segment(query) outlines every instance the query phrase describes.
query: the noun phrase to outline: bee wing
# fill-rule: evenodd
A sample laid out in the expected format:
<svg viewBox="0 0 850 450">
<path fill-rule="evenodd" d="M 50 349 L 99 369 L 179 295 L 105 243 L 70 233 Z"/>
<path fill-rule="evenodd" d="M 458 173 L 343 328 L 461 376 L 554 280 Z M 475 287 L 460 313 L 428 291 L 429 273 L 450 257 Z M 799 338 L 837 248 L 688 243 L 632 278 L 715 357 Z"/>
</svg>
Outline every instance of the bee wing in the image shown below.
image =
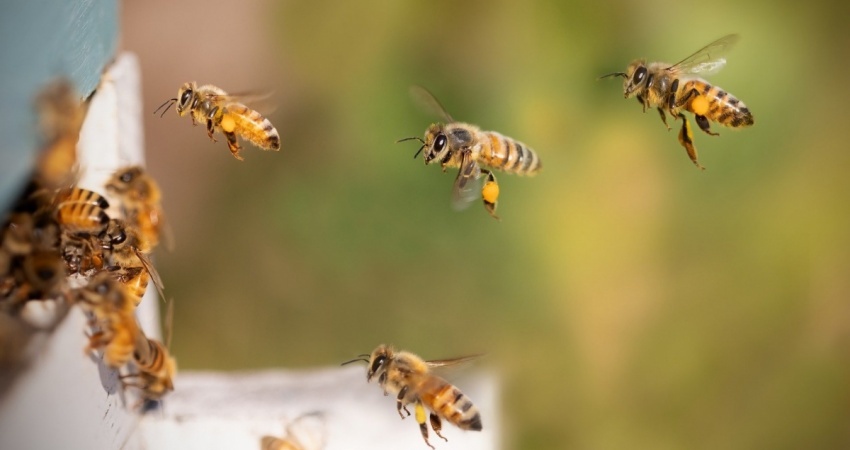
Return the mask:
<svg viewBox="0 0 850 450">
<path fill-rule="evenodd" d="M 447 123 L 455 122 L 455 121 L 431 92 L 421 86 L 414 85 L 409 88 L 411 97 L 415 103 L 425 110 L 426 112 L 435 114 L 441 118 Z"/>
<path fill-rule="evenodd" d="M 251 109 L 261 110 L 265 114 L 272 114 L 277 107 L 271 103 L 271 99 L 274 93 L 269 91 L 265 92 L 249 92 L 221 94 L 207 93 L 205 97 L 218 102 L 225 102 L 238 103 L 244 105 L 252 105 Z"/>
<path fill-rule="evenodd" d="M 465 153 L 460 164 L 461 165 L 454 183 L 452 193 L 452 205 L 455 210 L 462 210 L 466 208 L 480 196 L 477 180 L 481 177 L 481 167 Z"/>
<path fill-rule="evenodd" d="M 452 366 L 460 364 L 464 364 L 481 357 L 484 354 L 476 354 L 453 358 L 438 360 L 430 360 L 425 363 L 431 368 L 438 368 Z"/>
<path fill-rule="evenodd" d="M 720 38 L 702 48 L 686 58 L 665 70 L 686 74 L 696 74 L 709 75 L 719 72 L 726 64 L 725 54 L 739 39 L 739 35 L 735 34 L 731 34 Z"/>
<path fill-rule="evenodd" d="M 141 262 L 145 269 L 149 274 L 156 287 L 161 299 L 165 300 L 164 290 L 164 286 L 160 276 L 151 261 L 149 257 L 144 253 L 135 248 L 133 250 Z"/>
</svg>

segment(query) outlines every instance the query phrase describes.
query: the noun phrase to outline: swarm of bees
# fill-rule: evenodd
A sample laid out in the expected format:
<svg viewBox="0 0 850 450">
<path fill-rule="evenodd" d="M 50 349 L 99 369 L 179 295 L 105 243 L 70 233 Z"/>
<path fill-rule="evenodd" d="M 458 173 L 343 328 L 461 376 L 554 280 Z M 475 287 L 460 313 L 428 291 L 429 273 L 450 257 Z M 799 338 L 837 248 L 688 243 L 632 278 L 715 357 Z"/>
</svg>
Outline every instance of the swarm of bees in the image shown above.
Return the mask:
<svg viewBox="0 0 850 450">
<path fill-rule="evenodd" d="M 343 365 L 359 361 L 367 362 L 367 383 L 376 378 L 385 395 L 394 395 L 397 401 L 396 405 L 399 416 L 403 419 L 411 414 L 406 406 L 410 404 L 414 404 L 414 417 L 419 426 L 421 435 L 428 446 L 434 448 L 428 439 L 429 433 L 426 421 L 426 408 L 430 410 L 429 421 L 432 429 L 439 438 L 448 441 L 441 433 L 443 419 L 464 430 L 482 431 L 482 424 L 480 413 L 471 400 L 456 387 L 444 379 L 432 373 L 431 369 L 457 364 L 471 360 L 477 356 L 427 361 L 412 353 L 405 351 L 397 351 L 393 347 L 381 344 L 369 355 L 363 354 Z"/>
<path fill-rule="evenodd" d="M 237 140 L 237 135 L 264 150 L 280 151 L 280 138 L 278 132 L 268 119 L 242 103 L 249 95 L 230 95 L 220 88 L 213 85 L 205 85 L 198 87 L 195 82 L 186 82 L 178 91 L 177 97 L 168 100 L 153 112 L 155 113 L 164 107 L 163 116 L 171 106 L 176 104 L 176 111 L 181 118 L 188 113 L 193 124 L 202 123 L 206 125 L 208 137 L 215 142 L 214 132 L 218 131 L 225 136 L 229 150 L 237 160 L 245 160 L 240 155 L 241 148 Z"/>
<path fill-rule="evenodd" d="M 643 59 L 633 61 L 628 67 L 626 72 L 615 72 L 599 78 L 618 76 L 624 78 L 623 86 L 625 98 L 636 97 L 645 112 L 647 108 L 657 108 L 663 123 L 669 129 L 666 113 L 671 114 L 675 119 L 682 119 L 682 127 L 678 136 L 680 144 L 685 148 L 689 157 L 698 168 L 705 169 L 698 161 L 697 151 L 693 143 L 693 133 L 689 123 L 682 111 L 687 111 L 694 114 L 696 122 L 700 129 L 709 135 L 718 136 L 710 128 L 711 121 L 733 128 L 749 127 L 755 122 L 751 113 L 744 103 L 726 91 L 703 80 L 697 75 L 709 75 L 717 72 L 725 66 L 726 60 L 723 56 L 738 40 L 738 35 L 731 34 L 714 41 L 676 64 L 657 62 L 646 63 Z"/>
<path fill-rule="evenodd" d="M 104 190 L 113 193 L 120 205 L 121 217 L 109 217 L 109 201 L 99 193 L 76 186 L 76 146 L 85 110 L 68 82 L 57 82 L 47 88 L 38 103 L 43 130 L 43 150 L 32 179 L 7 217 L 0 233 L 0 312 L 10 318 L 23 318 L 23 312 L 31 301 L 54 301 L 65 311 L 77 304 L 88 313 L 91 328 L 86 353 L 101 352 L 104 364 L 112 368 L 125 371 L 125 386 L 136 387 L 143 399 L 158 399 L 173 389 L 172 379 L 176 371 L 176 365 L 166 346 L 145 336 L 136 319 L 135 312 L 151 280 L 162 295 L 162 282 L 149 257 L 159 241 L 162 214 L 159 189 L 155 181 L 139 166 L 123 167 L 114 173 Z"/>
<path fill-rule="evenodd" d="M 452 203 L 456 210 L 464 209 L 480 195 L 486 210 L 492 217 L 497 219 L 496 210 L 499 194 L 499 187 L 493 170 L 500 170 L 508 173 L 531 176 L 535 175 L 543 168 L 540 159 L 534 150 L 520 142 L 494 131 L 483 131 L 474 125 L 455 121 L 446 111 L 433 94 L 419 86 L 412 86 L 410 95 L 425 108 L 441 117 L 446 122 L 432 124 L 426 129 L 424 139 L 417 137 L 404 138 L 396 142 L 418 140 L 422 145 L 413 157 L 415 158 L 422 153 L 426 165 L 439 162 L 444 173 L 448 168 L 459 168 L 452 190 Z M 484 181 L 479 194 L 476 190 L 476 182 L 483 177 Z"/>
</svg>

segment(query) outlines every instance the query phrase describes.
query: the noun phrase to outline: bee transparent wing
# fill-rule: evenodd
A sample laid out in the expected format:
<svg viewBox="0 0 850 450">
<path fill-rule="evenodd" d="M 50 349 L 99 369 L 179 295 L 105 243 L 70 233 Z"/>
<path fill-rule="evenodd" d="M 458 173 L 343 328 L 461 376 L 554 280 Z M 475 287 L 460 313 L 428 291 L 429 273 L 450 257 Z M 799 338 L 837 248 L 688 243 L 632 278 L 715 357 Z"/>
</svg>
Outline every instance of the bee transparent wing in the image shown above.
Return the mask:
<svg viewBox="0 0 850 450">
<path fill-rule="evenodd" d="M 410 94 L 415 103 L 425 110 L 426 112 L 434 114 L 440 117 L 447 123 L 455 122 L 454 120 L 432 93 L 423 87 L 416 85 L 410 86 Z"/>
<path fill-rule="evenodd" d="M 139 250 L 134 248 L 134 252 L 138 257 L 145 269 L 149 274 L 156 287 L 161 299 L 165 300 L 166 298 L 163 291 L 164 290 L 164 286 L 161 278 L 148 256 Z"/>
<path fill-rule="evenodd" d="M 267 92 L 248 92 L 221 94 L 210 93 L 205 96 L 215 102 L 230 103 L 237 103 L 244 106 L 251 105 L 249 109 L 260 110 L 265 114 L 271 114 L 276 110 L 276 106 L 271 101 L 274 92 L 269 91 Z"/>
<path fill-rule="evenodd" d="M 739 39 L 738 34 L 731 34 L 720 38 L 702 48 L 686 58 L 670 67 L 666 70 L 684 74 L 691 74 L 710 75 L 719 72 L 726 64 L 725 53 L 730 50 Z"/>
<path fill-rule="evenodd" d="M 431 368 L 437 368 L 453 366 L 467 363 L 483 356 L 482 354 L 476 354 L 454 358 L 438 360 L 431 360 L 425 362 Z"/>
<path fill-rule="evenodd" d="M 464 154 L 461 165 L 454 183 L 452 193 L 452 205 L 455 210 L 462 210 L 466 208 L 480 196 L 480 190 L 478 180 L 481 175 L 481 170 L 479 165 L 466 154 Z"/>
</svg>

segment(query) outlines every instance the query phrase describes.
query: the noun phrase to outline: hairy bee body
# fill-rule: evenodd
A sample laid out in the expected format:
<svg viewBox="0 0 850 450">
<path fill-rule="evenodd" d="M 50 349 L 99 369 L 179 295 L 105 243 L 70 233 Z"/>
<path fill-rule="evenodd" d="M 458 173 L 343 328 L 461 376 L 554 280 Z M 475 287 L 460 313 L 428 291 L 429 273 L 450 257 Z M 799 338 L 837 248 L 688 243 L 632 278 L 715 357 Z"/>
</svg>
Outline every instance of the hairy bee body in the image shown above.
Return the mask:
<svg viewBox="0 0 850 450">
<path fill-rule="evenodd" d="M 101 233 L 110 219 L 105 210 L 109 207 L 108 202 L 99 194 L 93 191 L 76 187 L 69 189 L 63 190 L 58 193 L 56 199 L 56 220 L 65 232 L 72 233 L 80 233 L 97 234 Z"/>
<path fill-rule="evenodd" d="M 449 134 L 458 137 L 458 144 L 450 148 L 449 153 L 445 156 L 447 163 L 442 165 L 447 168 L 461 167 L 463 150 L 468 147 L 471 151 L 471 158 L 484 166 L 511 174 L 531 176 L 536 175 L 542 167 L 539 158 L 534 150 L 522 143 L 495 131 L 482 131 L 476 126 L 464 123 L 452 123 L 444 126 L 432 125 L 426 134 L 426 142 L 435 140 L 440 134 Z"/>
<path fill-rule="evenodd" d="M 659 62 L 648 63 L 642 59 L 633 61 L 624 72 L 616 72 L 605 76 L 619 76 L 624 78 L 623 86 L 625 98 L 635 97 L 643 107 L 644 111 L 648 108 L 656 108 L 668 129 L 666 114 L 670 114 L 677 120 L 682 119 L 682 127 L 678 136 L 680 143 L 686 150 L 691 160 L 698 168 L 704 169 L 698 160 L 697 152 L 693 142 L 693 133 L 689 123 L 682 111 L 693 112 L 697 124 L 701 130 L 710 135 L 719 134 L 711 131 L 710 122 L 715 122 L 731 128 L 740 128 L 754 125 L 754 120 L 752 114 L 746 105 L 733 95 L 701 78 L 696 77 L 696 74 L 713 73 L 720 70 L 727 61 L 721 57 L 722 52 L 729 49 L 738 39 L 738 35 L 727 35 L 709 44 L 678 63 L 674 64 Z"/>
<path fill-rule="evenodd" d="M 157 340 L 148 338 L 140 331 L 136 341 L 134 360 L 138 372 L 124 377 L 125 385 L 132 386 L 139 389 L 146 400 L 159 400 L 174 389 L 173 378 L 177 370 L 176 362 L 162 343 Z"/>
<path fill-rule="evenodd" d="M 691 92 L 698 93 L 684 105 L 685 109 L 697 116 L 703 116 L 710 120 L 732 128 L 746 127 L 754 124 L 753 116 L 745 104 L 728 92 L 701 79 L 696 79 L 685 82 L 676 98 L 681 98 Z"/>
<path fill-rule="evenodd" d="M 88 284 L 79 291 L 79 298 L 83 306 L 91 312 L 90 326 L 98 330 L 91 335 L 86 351 L 102 350 L 104 364 L 117 369 L 125 365 L 132 359 L 137 347 L 137 341 L 140 331 L 134 315 L 134 306 L 126 294 L 122 285 L 112 278 L 108 272 L 100 272 L 92 277 Z"/>
<path fill-rule="evenodd" d="M 407 411 L 406 405 L 413 404 L 415 409 L 415 417 L 420 427 L 420 432 L 427 445 L 433 448 L 428 439 L 428 432 L 425 407 L 430 411 L 430 426 L 438 436 L 445 440 L 441 433 L 443 419 L 464 430 L 480 431 L 482 427 L 480 412 L 470 399 L 451 383 L 431 372 L 432 367 L 452 364 L 463 359 L 436 361 L 426 361 L 411 352 L 397 351 L 390 346 L 380 345 L 371 354 L 368 361 L 367 382 L 377 379 L 384 392 L 396 396 L 399 415 L 403 418 L 402 410 Z"/>
<path fill-rule="evenodd" d="M 158 245 L 164 226 L 164 215 L 161 204 L 161 192 L 157 183 L 141 166 L 131 166 L 119 169 L 106 183 L 107 192 L 113 195 L 120 200 L 126 222 L 130 223 L 138 230 L 141 237 L 151 249 Z"/>
<path fill-rule="evenodd" d="M 220 131 L 226 138 L 228 146 L 233 156 L 239 160 L 243 160 L 239 153 L 241 149 L 237 140 L 237 136 L 242 137 L 261 149 L 277 151 L 280 149 L 280 138 L 278 132 L 268 119 L 258 112 L 237 101 L 240 96 L 231 96 L 222 89 L 212 85 L 205 85 L 198 87 L 195 82 L 186 82 L 178 91 L 177 97 L 169 100 L 165 104 L 176 103 L 176 109 L 179 116 L 189 114 L 193 122 L 206 124 L 208 135 L 213 141 L 213 131 Z"/>
<path fill-rule="evenodd" d="M 535 151 L 525 144 L 494 131 L 484 131 L 474 125 L 455 121 L 445 110 L 432 94 L 423 88 L 415 86 L 411 90 L 412 95 L 431 111 L 441 116 L 446 122 L 432 124 L 427 128 L 423 139 L 418 137 L 408 138 L 403 140 L 415 139 L 421 141 L 422 146 L 415 156 L 422 152 L 425 164 L 439 163 L 444 171 L 449 168 L 459 168 L 452 191 L 454 207 L 458 209 L 466 208 L 475 198 L 481 198 L 487 211 L 493 217 L 499 219 L 495 212 L 500 191 L 492 169 L 511 174 L 534 176 L 543 168 L 540 159 Z M 475 182 L 484 175 L 485 179 L 480 193 L 474 191 Z"/>
</svg>

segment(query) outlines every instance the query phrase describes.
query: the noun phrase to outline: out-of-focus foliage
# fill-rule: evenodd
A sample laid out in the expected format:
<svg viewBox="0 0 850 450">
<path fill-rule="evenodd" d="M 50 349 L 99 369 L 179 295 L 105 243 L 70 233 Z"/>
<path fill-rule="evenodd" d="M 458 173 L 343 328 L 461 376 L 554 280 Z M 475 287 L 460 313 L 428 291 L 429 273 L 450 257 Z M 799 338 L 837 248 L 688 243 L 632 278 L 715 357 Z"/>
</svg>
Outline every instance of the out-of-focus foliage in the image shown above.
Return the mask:
<svg viewBox="0 0 850 450">
<path fill-rule="evenodd" d="M 145 65 L 147 103 L 155 107 L 184 81 L 214 82 L 226 89 L 272 88 L 280 105 L 270 116 L 282 135 L 283 151 L 274 155 L 246 147 L 244 164 L 233 161 L 223 142 L 209 143 L 203 130 L 172 114 L 147 120 L 150 167 L 161 175 L 166 207 L 177 233 L 177 252 L 159 254 L 160 271 L 177 302 L 174 349 L 182 368 L 229 369 L 334 365 L 385 341 L 436 359 L 481 351 L 502 375 L 506 448 L 674 449 L 843 448 L 850 446 L 850 161 L 844 130 L 849 119 L 843 104 L 850 49 L 846 4 L 719 1 L 710 3 L 603 1 L 561 2 L 336 2 L 250 2 L 231 17 L 222 44 L 186 38 L 183 19 L 191 14 L 221 21 L 233 4 L 180 6 L 127 3 L 127 46 L 139 52 Z M 707 171 L 698 171 L 652 110 L 643 115 L 637 102 L 623 100 L 620 81 L 595 79 L 602 74 L 623 69 L 635 57 L 673 62 L 730 31 L 743 35 L 723 71 L 710 79 L 745 102 L 755 114 L 755 127 L 711 137 L 696 130 L 696 145 Z M 493 221 L 478 204 L 459 214 L 449 207 L 453 175 L 411 159 L 418 145 L 393 141 L 422 134 L 433 118 L 417 109 L 406 93 L 412 83 L 429 87 L 457 119 L 499 131 L 533 146 L 545 167 L 536 179 L 502 175 L 501 222 Z M 148 29 L 154 22 L 168 32 L 162 37 Z M 170 45 L 171 60 L 161 56 L 161 45 Z"/>
</svg>

